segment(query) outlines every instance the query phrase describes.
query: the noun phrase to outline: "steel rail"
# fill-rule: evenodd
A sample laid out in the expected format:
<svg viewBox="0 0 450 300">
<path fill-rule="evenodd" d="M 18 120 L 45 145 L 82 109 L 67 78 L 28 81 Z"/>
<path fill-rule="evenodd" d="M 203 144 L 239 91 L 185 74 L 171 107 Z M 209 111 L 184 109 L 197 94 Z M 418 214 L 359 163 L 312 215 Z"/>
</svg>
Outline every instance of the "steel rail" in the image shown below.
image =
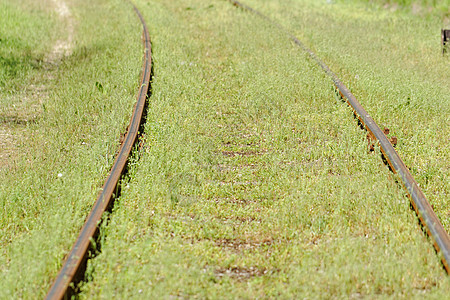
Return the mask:
<svg viewBox="0 0 450 300">
<path fill-rule="evenodd" d="M 241 8 L 259 16 L 278 28 L 290 37 L 290 39 L 311 57 L 315 61 L 332 80 L 342 98 L 345 99 L 367 131 L 373 134 L 378 141 L 382 153 L 386 159 L 393 172 L 399 174 L 410 199 L 410 201 L 428 235 L 432 240 L 437 253 L 441 255 L 441 261 L 448 275 L 450 272 L 450 239 L 449 235 L 445 230 L 419 186 L 383 132 L 373 119 L 350 91 L 327 65 L 319 59 L 315 53 L 304 45 L 301 41 L 281 25 L 260 12 L 238 1 L 232 0 L 228 0 L 235 6 Z"/>
<path fill-rule="evenodd" d="M 151 73 L 151 44 L 148 29 L 143 17 L 135 5 L 132 4 L 137 15 L 142 23 L 143 29 L 143 42 L 145 49 L 143 64 L 140 81 L 140 87 L 133 113 L 124 141 L 120 149 L 110 173 L 75 243 L 64 264 L 47 294 L 45 299 L 61 299 L 69 295 L 71 287 L 71 283 L 78 277 L 83 276 L 80 271 L 88 258 L 88 254 L 91 242 L 97 233 L 103 214 L 112 203 L 120 179 L 125 170 L 128 158 L 137 139 L 139 128 L 143 119 L 146 100 L 149 89 Z"/>
</svg>

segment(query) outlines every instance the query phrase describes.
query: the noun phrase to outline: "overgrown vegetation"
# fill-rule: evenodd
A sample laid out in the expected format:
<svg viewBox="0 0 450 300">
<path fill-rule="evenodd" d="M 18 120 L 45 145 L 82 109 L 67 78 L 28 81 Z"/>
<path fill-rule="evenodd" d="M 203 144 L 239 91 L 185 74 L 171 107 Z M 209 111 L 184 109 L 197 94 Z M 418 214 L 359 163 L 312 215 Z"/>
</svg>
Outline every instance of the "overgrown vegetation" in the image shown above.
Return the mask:
<svg viewBox="0 0 450 300">
<path fill-rule="evenodd" d="M 90 264 L 88 272 L 90 280 L 83 288 L 82 298 L 116 297 L 127 298 L 349 298 L 353 297 L 446 298 L 450 283 L 430 244 L 418 227 L 416 218 L 403 191 L 378 155 L 368 154 L 365 134 L 357 127 L 350 110 L 334 97 L 331 83 L 317 66 L 275 27 L 222 1 L 156 1 L 138 2 L 151 28 L 155 69 L 144 148 L 125 182 L 123 196 L 117 203 L 108 227 L 103 229 L 102 253 Z M 441 132 L 426 130 L 447 121 L 438 113 L 448 111 L 448 90 L 439 72 L 446 70 L 437 45 L 429 45 L 430 39 L 424 41 L 425 29 L 411 39 L 410 57 L 403 59 L 403 48 L 375 39 L 372 35 L 382 33 L 383 38 L 396 40 L 399 36 L 394 28 L 380 26 L 382 22 L 395 23 L 403 29 L 402 22 L 425 22 L 408 15 L 380 15 L 378 11 L 352 10 L 346 5 L 331 6 L 315 1 L 245 1 L 282 21 L 290 29 L 301 34 L 351 87 L 380 124 L 388 126 L 400 139 L 399 151 L 413 169 L 448 229 L 448 189 L 446 185 L 448 154 L 444 142 L 449 133 L 441 126 Z M 365 33 L 356 19 L 365 21 L 366 34 L 359 43 L 349 41 Z M 408 75 L 407 70 L 414 63 L 420 72 Z M 438 102 L 428 103 L 423 95 L 432 95 Z M 429 65 L 418 61 L 419 52 Z M 422 171 L 433 175 L 424 180 Z M 435 151 L 431 157 L 426 154 L 431 148 Z M 372 44 L 361 44 L 369 38 Z"/>
<path fill-rule="evenodd" d="M 17 83 L 17 79 L 26 77 L 31 70 L 39 68 L 43 59 L 45 48 L 48 44 L 40 42 L 48 40 L 50 31 L 50 27 L 52 24 L 52 18 L 46 18 L 45 13 L 32 12 L 31 8 L 26 9 L 17 7 L 18 6 L 7 2 L 2 2 L 0 5 L 0 12 L 1 16 L 0 21 L 0 90 L 4 95 L 8 87 L 13 87 Z M 23 22 L 24 18 L 28 22 Z"/>
<path fill-rule="evenodd" d="M 136 152 L 107 227 L 101 228 L 102 253 L 90 262 L 80 298 L 406 298 L 447 298 L 450 282 L 426 236 L 421 232 L 404 192 L 377 153 L 369 153 L 365 133 L 358 128 L 350 110 L 336 98 L 330 81 L 313 61 L 274 26 L 221 0 L 141 0 L 137 2 L 149 25 L 153 48 L 154 78 L 142 149 Z M 1 71 L 5 74 L 0 109 L 17 118 L 23 109 L 12 110 L 8 103 L 21 103 L 33 117 L 33 122 L 19 122 L 21 138 L 15 142 L 15 157 L 5 166 L 0 166 L 0 298 L 43 298 L 86 217 L 110 167 L 135 100 L 142 55 L 140 24 L 127 1 L 66 0 L 75 24 L 73 50 L 54 65 L 44 63 L 53 42 L 64 37 L 64 26 L 52 27 L 59 22 L 50 1 L 6 1 L 0 14 L 27 17 L 0 19 L 2 36 L 17 36 L 13 30 L 31 31 L 24 43 L 0 44 L 0 53 L 18 57 L 17 72 Z M 338 74 L 381 126 L 387 126 L 399 141 L 397 149 L 430 200 L 446 229 L 450 230 L 448 171 L 449 63 L 440 53 L 439 36 L 442 20 L 440 14 L 419 15 L 407 10 L 386 10 L 382 6 L 333 1 L 297 0 L 275 1 L 244 0 L 293 32 Z M 30 81 L 42 92 L 39 102 Z"/>
<path fill-rule="evenodd" d="M 142 57 L 140 40 L 141 28 L 130 4 L 123 1 L 98 1 L 94 3 L 82 0 L 66 1 L 75 27 L 71 51 L 57 61 L 46 62 L 46 57 L 51 56 L 57 41 L 66 39 L 68 32 L 66 25 L 59 19 L 57 1 L 2 1 L 1 18 L 2 41 L 0 47 L 3 62 L 16 61 L 7 67 L 2 66 L 1 112 L 2 118 L 0 125 L 13 139 L 14 154 L 0 168 L 0 291 L 0 299 L 42 298 L 56 274 L 65 256 L 75 239 L 112 163 L 115 153 L 118 149 L 120 136 L 126 129 L 135 99 Z"/>
<path fill-rule="evenodd" d="M 448 172 L 443 162 L 449 160 L 450 153 L 446 146 L 448 133 L 447 128 L 450 105 L 450 88 L 446 74 L 450 73 L 448 58 L 441 55 L 440 34 L 441 21 L 439 16 L 431 16 L 427 19 L 405 12 L 392 12 L 379 8 L 354 7 L 350 4 L 328 4 L 323 6 L 305 1 L 291 0 L 279 5 L 268 3 L 260 7 L 311 46 L 344 81 L 352 90 L 357 98 L 380 125 L 389 127 L 392 134 L 399 137 L 398 151 L 433 205 L 446 229 L 450 231 L 450 217 L 448 209 Z M 306 6 L 316 13 L 313 17 L 304 11 Z"/>
</svg>

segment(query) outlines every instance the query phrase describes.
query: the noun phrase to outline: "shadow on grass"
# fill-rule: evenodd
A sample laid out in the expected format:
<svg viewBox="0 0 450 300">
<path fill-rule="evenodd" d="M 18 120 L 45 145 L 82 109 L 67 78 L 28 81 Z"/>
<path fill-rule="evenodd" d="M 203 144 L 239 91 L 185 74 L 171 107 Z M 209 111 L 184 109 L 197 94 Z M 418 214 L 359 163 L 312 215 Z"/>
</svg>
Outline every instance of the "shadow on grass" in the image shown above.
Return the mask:
<svg viewBox="0 0 450 300">
<path fill-rule="evenodd" d="M 0 86 L 10 85 L 11 82 L 19 78 L 23 78 L 24 73 L 34 69 L 41 69 L 44 55 L 42 54 L 33 53 L 31 47 L 21 40 L 17 38 L 0 38 Z"/>
</svg>

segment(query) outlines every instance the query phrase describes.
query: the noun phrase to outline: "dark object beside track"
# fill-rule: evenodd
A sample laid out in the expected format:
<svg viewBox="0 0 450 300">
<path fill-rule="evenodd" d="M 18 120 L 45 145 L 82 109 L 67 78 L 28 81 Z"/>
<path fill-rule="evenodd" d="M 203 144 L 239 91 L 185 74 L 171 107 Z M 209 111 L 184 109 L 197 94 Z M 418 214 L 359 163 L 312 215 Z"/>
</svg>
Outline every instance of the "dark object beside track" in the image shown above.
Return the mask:
<svg viewBox="0 0 450 300">
<path fill-rule="evenodd" d="M 441 31 L 441 35 L 442 51 L 443 55 L 444 55 L 450 50 L 448 50 L 450 42 L 450 29 L 442 29 Z"/>
<path fill-rule="evenodd" d="M 314 52 L 308 48 L 293 35 L 282 26 L 256 10 L 238 1 L 233 0 L 229 0 L 234 6 L 242 8 L 259 16 L 278 28 L 290 37 L 290 39 L 311 57 L 324 71 L 332 80 L 340 95 L 349 105 L 353 110 L 355 115 L 367 131 L 377 139 L 383 155 L 393 172 L 399 174 L 410 199 L 411 204 L 416 212 L 422 225 L 429 237 L 433 240 L 433 244 L 436 250 L 441 256 L 441 260 L 446 271 L 450 275 L 450 238 L 420 188 L 384 133 L 361 105 L 350 91 L 330 69 L 325 63 L 320 60 Z M 443 29 L 442 34 L 443 43 L 445 38 L 447 43 L 450 38 L 450 30 L 444 32 Z"/>
<path fill-rule="evenodd" d="M 109 175 L 74 245 L 58 275 L 47 295 L 45 299 L 56 299 L 69 298 L 74 292 L 74 284 L 84 276 L 86 262 L 89 256 L 89 250 L 91 246 L 91 242 L 98 233 L 98 226 L 101 222 L 103 213 L 110 207 L 117 192 L 119 181 L 126 168 L 128 158 L 137 140 L 139 129 L 143 118 L 147 95 L 148 94 L 151 74 L 151 45 L 148 30 L 144 20 L 138 9 L 134 5 L 134 8 L 143 26 L 143 41 L 145 49 L 144 60 L 141 75 L 140 87 L 134 111 L 123 143 Z"/>
</svg>

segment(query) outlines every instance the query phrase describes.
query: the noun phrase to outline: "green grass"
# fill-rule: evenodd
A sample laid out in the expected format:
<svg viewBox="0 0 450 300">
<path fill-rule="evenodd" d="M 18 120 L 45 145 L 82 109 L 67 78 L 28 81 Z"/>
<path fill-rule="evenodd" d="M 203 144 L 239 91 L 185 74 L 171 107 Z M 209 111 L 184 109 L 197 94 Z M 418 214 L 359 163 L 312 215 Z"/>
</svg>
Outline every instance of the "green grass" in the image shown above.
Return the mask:
<svg viewBox="0 0 450 300">
<path fill-rule="evenodd" d="M 312 18 L 306 15 L 301 18 L 286 11 L 300 11 L 308 2 L 291 1 L 285 3 L 286 7 L 278 11 L 287 27 L 291 29 L 305 39 L 344 81 L 380 126 L 387 126 L 399 139 L 398 151 L 429 199 L 447 231 L 450 231 L 450 217 L 448 209 L 448 169 L 445 162 L 449 160 L 449 151 L 445 145 L 448 143 L 448 116 L 450 108 L 450 88 L 446 74 L 450 74 L 450 66 L 446 57 L 442 57 L 440 50 L 440 18 L 436 16 L 425 19 L 403 12 L 391 13 L 381 9 L 367 11 L 363 7 L 351 10 L 349 5 L 331 5 L 329 10 L 321 10 L 316 6 L 317 15 Z M 331 17 L 337 13 L 345 15 L 345 19 Z M 273 8 L 270 13 L 278 14 Z M 302 28 L 304 32 L 299 32 L 298 28 Z M 298 10 L 291 9 L 298 6 Z"/>
<path fill-rule="evenodd" d="M 155 70 L 143 151 L 137 154 L 139 161 L 133 164 L 108 226 L 102 229 L 102 252 L 88 267 L 89 282 L 84 284 L 81 298 L 322 298 L 446 298 L 450 283 L 430 243 L 417 226 L 417 220 L 402 189 L 377 154 L 368 154 L 365 133 L 358 129 L 349 109 L 334 97 L 331 82 L 315 64 L 280 32 L 257 17 L 235 8 L 225 1 L 191 1 L 138 1 L 151 29 Z M 246 1 L 282 22 L 315 49 L 349 86 L 381 126 L 386 125 L 399 137 L 399 150 L 435 207 L 448 231 L 448 151 L 446 147 L 448 104 L 447 66 L 442 62 L 438 46 L 428 34 L 436 25 L 432 19 L 424 20 L 403 12 L 392 15 L 382 10 L 352 10 L 345 4 L 332 6 L 314 1 Z M 398 30 L 419 24 L 411 29 L 419 32 L 408 43 L 397 44 Z"/>
<path fill-rule="evenodd" d="M 24 101 L 24 96 L 20 97 L 15 96 L 27 87 L 23 83 L 24 80 L 29 80 L 33 85 L 33 79 L 41 72 L 43 72 L 43 61 L 46 52 L 50 51 L 50 42 L 56 33 L 51 28 L 56 24 L 54 19 L 41 9 L 37 9 L 36 4 L 24 5 L 23 0 L 15 3 L 8 1 L 1 1 L 0 6 L 0 93 L 0 123 L 2 126 L 14 129 L 16 123 L 26 123 L 35 116 L 34 105 L 36 101 Z"/>
<path fill-rule="evenodd" d="M 136 1 L 149 24 L 153 50 L 154 75 L 143 149 L 135 152 L 128 175 L 107 227 L 102 227 L 102 253 L 90 262 L 80 298 L 358 298 L 416 298 L 445 299 L 450 289 L 450 281 L 432 247 L 420 229 L 403 190 L 377 154 L 368 154 L 365 134 L 357 126 L 350 109 L 335 98 L 331 83 L 318 66 L 283 34 L 259 18 L 230 5 L 227 1 L 173 0 Z M 122 0 L 90 2 L 83 0 L 68 1 L 75 27 L 73 51 L 55 66 L 46 65 L 44 59 L 55 41 L 64 37 L 64 29 L 50 4 L 28 0 L 3 1 L 0 12 L 1 17 L 1 36 L 18 37 L 17 31 L 26 33 L 20 43 L 0 43 L 1 57 L 14 57 L 17 62 L 12 69 L 3 68 L 0 111 L 23 121 L 13 125 L 20 138 L 14 143 L 15 154 L 7 166 L 0 166 L 0 298 L 43 298 L 86 217 L 112 163 L 135 100 L 142 56 L 141 27 L 129 4 Z M 440 54 L 441 13 L 432 12 L 424 17 L 409 10 L 390 11 L 376 5 L 306 0 L 266 1 L 245 0 L 284 25 L 309 46 L 338 74 L 380 125 L 389 127 L 399 140 L 397 148 L 434 207 L 446 230 L 450 229 L 448 178 L 448 122 L 449 108 L 448 61 Z M 35 96 L 42 86 L 41 98 Z"/>
<path fill-rule="evenodd" d="M 1 15 L 0 22 L 0 92 L 4 94 L 18 85 L 18 78 L 26 78 L 28 74 L 32 71 L 40 68 L 47 45 L 44 41 L 49 41 L 50 27 L 54 24 L 52 18 L 48 18 L 43 12 L 36 12 L 29 8 L 28 9 L 20 8 L 7 1 L 1 1 L 0 6 Z M 25 22 L 20 20 L 28 20 Z"/>
<path fill-rule="evenodd" d="M 0 109 L 17 119 L 24 113 L 22 109 L 12 110 L 11 104 L 20 103 L 21 107 L 28 108 L 33 104 L 36 108 L 30 109 L 35 116 L 31 122 L 17 122 L 13 133 L 19 135 L 14 144 L 14 157 L 0 169 L 0 276 L 0 298 L 43 298 L 77 235 L 111 166 L 119 144 L 120 135 L 125 131 L 135 101 L 142 58 L 141 27 L 132 7 L 124 1 L 98 1 L 94 3 L 82 0 L 66 1 L 72 15 L 75 33 L 71 54 L 52 64 L 46 63 L 43 58 L 47 56 L 57 39 L 64 39 L 67 34 L 50 1 L 38 5 L 31 1 L 2 1 L 1 13 L 9 16 L 0 20 L 5 26 L 1 27 L 2 35 L 13 41 L 7 44 L 0 43 L 0 53 L 6 58 L 13 57 L 18 63 L 2 70 L 8 74 L 2 79 L 4 89 L 0 91 L 2 99 L 10 99 L 1 102 Z"/>
</svg>

